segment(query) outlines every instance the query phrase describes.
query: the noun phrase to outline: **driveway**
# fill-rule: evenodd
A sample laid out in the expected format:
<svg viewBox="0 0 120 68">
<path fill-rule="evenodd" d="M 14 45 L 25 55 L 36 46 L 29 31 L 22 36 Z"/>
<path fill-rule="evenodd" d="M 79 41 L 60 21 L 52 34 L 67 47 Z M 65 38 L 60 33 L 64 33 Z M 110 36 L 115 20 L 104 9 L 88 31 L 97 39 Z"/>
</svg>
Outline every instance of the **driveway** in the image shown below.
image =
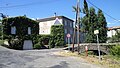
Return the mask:
<svg viewBox="0 0 120 68">
<path fill-rule="evenodd" d="M 37 50 L 26 50 L 20 51 L 8 49 L 4 47 L 0 46 L 0 68 L 102 68 L 96 65 L 90 64 L 81 59 L 75 58 L 77 57 L 73 57 L 71 56 L 67 57 L 56 55 L 55 56 L 54 52 L 64 51 L 61 49 L 53 49 Z"/>
</svg>

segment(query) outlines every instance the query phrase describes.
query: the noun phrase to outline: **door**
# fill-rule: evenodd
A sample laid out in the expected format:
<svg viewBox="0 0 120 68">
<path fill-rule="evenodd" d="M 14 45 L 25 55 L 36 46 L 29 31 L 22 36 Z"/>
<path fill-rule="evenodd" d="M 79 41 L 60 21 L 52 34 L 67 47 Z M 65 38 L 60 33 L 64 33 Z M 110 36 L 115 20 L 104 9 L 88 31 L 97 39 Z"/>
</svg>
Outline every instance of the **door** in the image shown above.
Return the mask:
<svg viewBox="0 0 120 68">
<path fill-rule="evenodd" d="M 33 49 L 33 45 L 32 40 L 25 40 L 23 46 L 23 50 L 29 50 Z"/>
</svg>

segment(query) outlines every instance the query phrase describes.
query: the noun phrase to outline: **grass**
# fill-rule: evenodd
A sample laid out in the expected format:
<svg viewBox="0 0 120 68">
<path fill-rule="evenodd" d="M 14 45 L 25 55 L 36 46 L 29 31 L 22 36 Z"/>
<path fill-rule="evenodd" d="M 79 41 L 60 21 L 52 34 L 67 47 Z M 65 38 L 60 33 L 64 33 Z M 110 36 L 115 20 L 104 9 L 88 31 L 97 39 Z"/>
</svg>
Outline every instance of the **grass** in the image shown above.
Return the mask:
<svg viewBox="0 0 120 68">
<path fill-rule="evenodd" d="M 109 67 L 110 68 L 120 68 L 120 58 L 114 56 L 108 55 L 107 55 L 103 57 L 103 63 L 101 63 Z"/>
<path fill-rule="evenodd" d="M 116 57 L 109 55 L 103 55 L 100 57 L 102 57 L 101 61 L 99 61 L 98 56 L 94 55 L 93 56 L 90 52 L 86 58 L 86 54 L 85 53 L 81 53 L 79 56 L 77 52 L 71 53 L 73 52 L 67 51 L 62 51 L 64 52 L 55 53 L 58 55 L 64 56 L 69 57 L 67 56 L 72 56 L 84 59 L 86 61 L 89 63 L 99 65 L 103 67 L 104 68 L 120 68 L 120 59 Z"/>
</svg>

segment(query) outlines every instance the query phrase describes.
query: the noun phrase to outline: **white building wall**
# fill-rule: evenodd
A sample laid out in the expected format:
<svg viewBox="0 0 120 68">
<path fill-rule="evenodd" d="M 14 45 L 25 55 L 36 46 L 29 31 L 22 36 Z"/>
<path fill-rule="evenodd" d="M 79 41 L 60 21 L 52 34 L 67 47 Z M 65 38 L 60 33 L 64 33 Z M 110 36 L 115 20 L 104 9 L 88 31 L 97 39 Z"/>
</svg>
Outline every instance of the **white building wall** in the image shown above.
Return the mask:
<svg viewBox="0 0 120 68">
<path fill-rule="evenodd" d="M 107 32 L 107 37 L 111 37 L 115 35 L 116 33 L 116 31 L 115 30 L 111 30 Z"/>
<path fill-rule="evenodd" d="M 51 30 L 51 26 L 54 25 L 55 21 L 56 20 L 51 20 L 49 21 L 39 22 L 39 34 L 50 34 Z M 59 21 L 62 25 L 62 19 L 59 19 Z"/>
</svg>

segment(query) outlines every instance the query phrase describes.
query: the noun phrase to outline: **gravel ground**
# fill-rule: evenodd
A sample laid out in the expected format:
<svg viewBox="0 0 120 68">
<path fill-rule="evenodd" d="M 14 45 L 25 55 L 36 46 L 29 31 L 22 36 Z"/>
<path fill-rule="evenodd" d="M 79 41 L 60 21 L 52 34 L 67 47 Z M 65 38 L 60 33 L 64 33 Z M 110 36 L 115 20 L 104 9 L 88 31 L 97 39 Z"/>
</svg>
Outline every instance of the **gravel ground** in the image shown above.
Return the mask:
<svg viewBox="0 0 120 68">
<path fill-rule="evenodd" d="M 8 49 L 4 47 L 0 46 L 0 68 L 102 68 L 96 65 L 90 64 L 86 62 L 83 60 L 79 59 L 75 57 L 69 56 L 71 57 L 66 57 L 53 54 L 55 53 L 53 52 L 64 51 L 61 49 L 52 49 L 36 50 L 26 50 L 20 51 Z"/>
</svg>

